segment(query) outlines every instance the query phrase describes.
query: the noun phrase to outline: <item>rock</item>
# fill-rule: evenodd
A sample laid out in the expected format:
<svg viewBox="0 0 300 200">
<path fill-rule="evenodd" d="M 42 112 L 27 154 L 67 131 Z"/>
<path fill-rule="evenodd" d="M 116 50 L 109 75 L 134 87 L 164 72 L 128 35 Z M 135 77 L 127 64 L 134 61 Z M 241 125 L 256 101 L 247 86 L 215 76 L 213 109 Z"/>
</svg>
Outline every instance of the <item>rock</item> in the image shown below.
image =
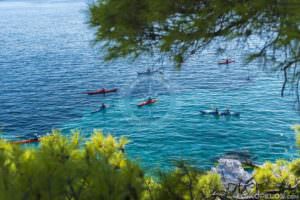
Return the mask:
<svg viewBox="0 0 300 200">
<path fill-rule="evenodd" d="M 248 184 L 252 177 L 252 175 L 248 172 L 243 169 L 242 164 L 239 160 L 232 159 L 228 159 L 222 158 L 218 160 L 218 164 L 217 167 L 212 168 L 212 172 L 217 173 L 221 175 L 224 186 L 228 188 L 229 186 L 230 188 L 230 183 L 237 184 L 244 184 L 242 185 Z"/>
</svg>

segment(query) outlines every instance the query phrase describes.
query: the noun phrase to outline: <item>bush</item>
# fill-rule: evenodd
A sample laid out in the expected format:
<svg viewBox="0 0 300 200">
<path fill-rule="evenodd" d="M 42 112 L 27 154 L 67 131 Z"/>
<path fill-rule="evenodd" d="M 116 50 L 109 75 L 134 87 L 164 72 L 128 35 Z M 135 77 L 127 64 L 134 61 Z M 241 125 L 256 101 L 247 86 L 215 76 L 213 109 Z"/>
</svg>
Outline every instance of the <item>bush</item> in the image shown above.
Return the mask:
<svg viewBox="0 0 300 200">
<path fill-rule="evenodd" d="M 296 143 L 298 146 L 299 148 L 300 144 L 300 125 L 296 125 L 292 127 L 296 133 Z"/>
<path fill-rule="evenodd" d="M 202 200 L 216 199 L 214 194 L 222 191 L 223 187 L 221 182 L 221 178 L 218 174 L 207 172 L 199 171 L 198 169 L 190 167 L 183 162 L 179 162 L 175 170 L 167 173 L 160 172 L 159 177 L 159 181 L 153 187 L 148 190 L 152 195 L 151 199 L 160 200 L 165 200 L 169 199 L 171 200 L 175 199 L 198 200 Z"/>
<path fill-rule="evenodd" d="M 284 192 L 286 189 L 291 188 L 297 184 L 296 180 L 298 180 L 297 176 L 293 173 L 294 171 L 295 170 L 291 170 L 293 165 L 294 165 L 294 162 L 290 163 L 286 161 L 280 160 L 279 160 L 275 163 L 266 162 L 263 166 L 262 166 L 255 171 L 254 174 L 254 178 L 260 192 L 266 192 L 271 191 Z"/>
<path fill-rule="evenodd" d="M 25 148 L 0 140 L 0 199 L 7 200 L 87 200 L 95 199 L 104 200 L 171 199 L 194 199 L 198 194 L 203 198 L 211 198 L 213 189 L 221 189 L 221 183 L 218 175 L 210 173 L 203 175 L 203 173 L 183 165 L 179 166 L 175 171 L 165 174 L 160 172 L 161 178 L 157 183 L 151 177 L 145 177 L 143 172 L 137 164 L 127 159 L 124 150 L 128 140 L 122 136 L 118 141 L 110 135 L 105 136 L 99 131 L 95 131 L 90 139 L 82 146 L 81 138 L 79 132 L 75 132 L 71 138 L 64 137 L 58 131 L 54 131 L 51 135 L 41 138 L 41 142 L 39 148 Z"/>
<path fill-rule="evenodd" d="M 23 148 L 0 140 L 0 199 L 6 200 L 31 199 L 29 200 L 42 199 L 48 200 L 61 199 L 83 200 L 100 199 L 105 199 L 109 200 L 118 199 L 141 199 L 143 190 L 144 178 L 142 170 L 135 164 L 127 160 L 123 152 L 124 146 L 128 141 L 123 138 L 116 140 L 110 134 L 105 138 L 101 132 L 96 131 L 89 141 L 81 148 L 79 133 L 75 133 L 69 140 L 58 132 L 56 131 L 52 134 L 41 139 L 40 148 L 30 149 Z"/>
</svg>

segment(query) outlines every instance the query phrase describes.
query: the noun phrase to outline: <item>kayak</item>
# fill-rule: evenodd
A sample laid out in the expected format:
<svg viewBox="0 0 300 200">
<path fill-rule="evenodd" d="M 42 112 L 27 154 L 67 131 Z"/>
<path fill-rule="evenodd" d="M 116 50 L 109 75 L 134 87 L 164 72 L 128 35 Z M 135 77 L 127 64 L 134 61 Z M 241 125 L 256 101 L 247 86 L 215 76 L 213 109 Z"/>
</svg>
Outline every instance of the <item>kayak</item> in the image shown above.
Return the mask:
<svg viewBox="0 0 300 200">
<path fill-rule="evenodd" d="M 108 93 L 117 92 L 117 89 L 115 88 L 113 89 L 108 90 L 104 89 L 100 89 L 95 91 L 91 91 L 85 92 L 85 94 L 92 95 L 100 94 L 104 94 Z"/>
<path fill-rule="evenodd" d="M 214 110 L 204 110 L 199 112 L 204 115 L 206 114 L 215 115 L 219 115 L 217 114 L 219 113 Z"/>
<path fill-rule="evenodd" d="M 220 112 L 219 115 L 222 116 L 240 116 L 240 113 L 236 112 L 228 112 L 230 113 L 226 112 Z"/>
<path fill-rule="evenodd" d="M 96 110 L 91 112 L 93 115 L 93 113 L 97 113 L 103 111 L 107 110 L 105 109 L 107 108 L 100 108 Z"/>
<path fill-rule="evenodd" d="M 102 107 L 90 113 L 96 113 L 104 111 L 106 111 L 107 108 L 109 108 L 108 104 L 105 108 L 102 108 Z"/>
<path fill-rule="evenodd" d="M 149 100 L 141 103 L 136 106 L 141 107 L 143 106 L 152 104 L 156 102 L 158 100 L 154 99 L 151 99 L 153 100 Z"/>
<path fill-rule="evenodd" d="M 154 70 L 156 71 L 151 71 L 141 72 L 137 72 L 138 75 L 152 75 L 156 73 L 163 73 L 158 70 Z"/>
<path fill-rule="evenodd" d="M 31 138 L 33 139 L 29 139 L 17 141 L 10 142 L 13 144 L 24 144 L 33 143 L 40 142 L 40 139 L 38 138 Z"/>
<path fill-rule="evenodd" d="M 214 110 L 204 110 L 199 112 L 203 115 L 208 115 L 223 116 L 236 116 L 236 117 L 240 116 L 240 113 L 236 112 L 217 112 Z"/>
<path fill-rule="evenodd" d="M 236 62 L 233 60 L 225 60 L 218 62 L 218 64 L 230 64 Z"/>
<path fill-rule="evenodd" d="M 153 70 L 149 69 L 147 71 L 141 72 L 137 72 L 138 75 L 152 75 L 158 73 L 163 74 L 162 68 L 157 68 L 159 69 L 153 69 L 155 70 L 151 69 Z"/>
<path fill-rule="evenodd" d="M 156 73 L 157 72 L 159 71 L 147 71 L 145 72 L 137 72 L 138 75 L 151 75 Z"/>
</svg>

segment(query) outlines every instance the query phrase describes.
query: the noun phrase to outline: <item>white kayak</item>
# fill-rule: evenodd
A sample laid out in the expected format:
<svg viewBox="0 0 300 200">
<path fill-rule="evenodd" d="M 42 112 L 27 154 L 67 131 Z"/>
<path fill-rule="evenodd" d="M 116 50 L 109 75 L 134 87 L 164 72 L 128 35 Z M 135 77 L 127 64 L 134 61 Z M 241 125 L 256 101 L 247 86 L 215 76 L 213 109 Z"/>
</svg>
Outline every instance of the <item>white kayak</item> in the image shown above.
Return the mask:
<svg viewBox="0 0 300 200">
<path fill-rule="evenodd" d="M 219 112 L 218 114 L 221 116 L 240 116 L 240 113 L 236 112 Z"/>
<path fill-rule="evenodd" d="M 105 108 L 100 107 L 100 108 L 90 113 L 93 113 L 91 114 L 95 113 L 107 111 L 105 110 L 111 106 L 107 105 L 106 106 Z"/>
<path fill-rule="evenodd" d="M 204 115 L 205 114 L 214 115 L 218 115 L 218 111 L 217 113 L 215 110 L 203 110 L 199 112 Z"/>
</svg>

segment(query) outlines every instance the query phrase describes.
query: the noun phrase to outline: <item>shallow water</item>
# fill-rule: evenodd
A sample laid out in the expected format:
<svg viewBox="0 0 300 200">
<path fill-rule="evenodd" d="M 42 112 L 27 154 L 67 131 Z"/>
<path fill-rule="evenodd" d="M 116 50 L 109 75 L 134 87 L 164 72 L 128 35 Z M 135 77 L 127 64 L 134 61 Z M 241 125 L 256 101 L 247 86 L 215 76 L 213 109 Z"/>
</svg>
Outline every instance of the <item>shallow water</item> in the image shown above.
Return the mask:
<svg viewBox="0 0 300 200">
<path fill-rule="evenodd" d="M 212 165 L 214 160 L 226 152 L 237 151 L 249 152 L 257 162 L 279 158 L 291 159 L 295 156 L 294 133 L 289 127 L 299 121 L 299 114 L 293 109 L 294 97 L 280 98 L 280 89 L 282 81 L 279 76 L 262 72 L 260 63 L 254 63 L 245 68 L 242 62 L 241 49 L 233 49 L 226 55 L 235 57 L 236 63 L 226 66 L 216 64 L 220 57 L 210 50 L 189 59 L 182 69 L 178 70 L 169 62 L 164 63 L 164 73 L 151 76 L 137 76 L 137 71 L 144 71 L 147 67 L 153 65 L 153 58 L 145 57 L 133 63 L 126 60 L 120 60 L 106 64 L 101 60 L 102 51 L 91 46 L 94 31 L 87 26 L 86 2 L 78 1 L 26 1 L 0 1 L 0 129 L 5 132 L 1 136 L 8 139 L 15 136 L 35 133 L 44 134 L 55 128 L 61 128 L 66 135 L 71 129 L 82 129 L 85 136 L 89 137 L 89 132 L 95 128 L 100 128 L 116 136 L 125 135 L 132 141 L 127 148 L 128 154 L 142 163 L 144 167 L 154 168 L 160 166 L 167 167 L 171 165 L 173 160 L 182 159 L 190 160 L 195 165 L 205 167 Z M 228 108 L 241 113 L 240 118 L 201 116 L 198 111 L 218 107 L 222 110 Z M 119 92 L 115 94 L 89 96 L 81 93 L 89 90 L 104 88 L 120 88 Z M 159 101 L 151 106 L 137 109 L 136 104 L 149 97 L 156 97 Z M 90 113 L 99 107 L 102 101 L 110 105 L 106 112 Z M 162 67 L 157 62 L 155 67 Z M 249 74 L 250 80 L 246 80 Z"/>
</svg>

